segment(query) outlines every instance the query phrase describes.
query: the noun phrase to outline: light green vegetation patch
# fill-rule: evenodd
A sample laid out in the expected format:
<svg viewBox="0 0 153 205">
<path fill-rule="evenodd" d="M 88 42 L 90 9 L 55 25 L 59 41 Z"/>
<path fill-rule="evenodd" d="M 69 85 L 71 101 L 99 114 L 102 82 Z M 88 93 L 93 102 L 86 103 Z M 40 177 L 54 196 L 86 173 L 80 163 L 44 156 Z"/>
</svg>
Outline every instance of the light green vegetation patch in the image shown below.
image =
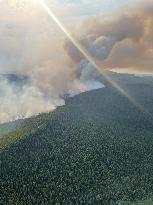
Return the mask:
<svg viewBox="0 0 153 205">
<path fill-rule="evenodd" d="M 3 149 L 7 148 L 13 144 L 17 141 L 27 136 L 27 132 L 28 134 L 34 130 L 39 128 L 45 121 L 47 114 L 43 114 L 42 113 L 41 118 L 39 114 L 38 116 L 27 119 L 20 120 L 8 123 L 1 124 L 0 127 L 0 150 L 5 150 Z"/>
</svg>

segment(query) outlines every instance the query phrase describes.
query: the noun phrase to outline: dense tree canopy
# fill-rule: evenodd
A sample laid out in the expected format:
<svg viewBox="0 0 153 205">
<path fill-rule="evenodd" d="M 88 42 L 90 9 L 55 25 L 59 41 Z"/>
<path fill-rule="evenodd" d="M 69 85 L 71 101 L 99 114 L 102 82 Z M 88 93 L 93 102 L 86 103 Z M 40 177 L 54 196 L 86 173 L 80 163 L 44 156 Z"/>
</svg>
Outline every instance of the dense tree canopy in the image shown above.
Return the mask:
<svg viewBox="0 0 153 205">
<path fill-rule="evenodd" d="M 131 93 L 142 106 L 144 110 L 137 107 L 127 99 L 112 88 L 108 87 L 104 89 L 94 91 L 76 96 L 67 100 L 66 105 L 58 108 L 53 112 L 48 114 L 44 114 L 28 119 L 15 122 L 7 133 L 4 132 L 4 124 L 0 128 L 3 130 L 1 148 L 1 178 L 0 182 L 1 186 L 1 203 L 4 205 L 29 205 L 86 204 L 102 204 L 106 205 L 121 204 L 129 204 L 141 200 L 146 200 L 153 192 L 153 123 L 152 119 L 153 109 L 153 94 L 151 85 L 140 84 L 139 86 L 133 85 Z"/>
</svg>

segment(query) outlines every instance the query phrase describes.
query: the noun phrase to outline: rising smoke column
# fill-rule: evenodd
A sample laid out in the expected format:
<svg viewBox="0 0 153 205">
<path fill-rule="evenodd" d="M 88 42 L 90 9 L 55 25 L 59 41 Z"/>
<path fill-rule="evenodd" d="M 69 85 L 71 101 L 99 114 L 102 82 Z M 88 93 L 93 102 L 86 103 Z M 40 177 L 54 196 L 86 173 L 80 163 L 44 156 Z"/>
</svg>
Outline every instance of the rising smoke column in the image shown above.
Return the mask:
<svg viewBox="0 0 153 205">
<path fill-rule="evenodd" d="M 8 82 L 1 82 L 1 87 L 0 100 L 1 104 L 0 111 L 0 122 L 15 118 L 19 116 L 29 116 L 36 113 L 48 111 L 54 109 L 55 107 L 65 102 L 59 97 L 68 92 L 72 95 L 92 89 L 103 87 L 99 79 L 99 73 L 93 67 L 89 61 L 84 58 L 84 57 L 69 40 L 65 40 L 64 51 L 62 46 L 63 38 L 56 32 L 57 38 L 53 38 L 52 31 L 53 26 L 50 21 L 48 22 L 44 14 L 39 9 L 31 8 L 27 6 L 25 11 L 10 8 L 7 2 L 3 1 L 1 5 L 1 15 L 0 19 L 3 23 L 0 26 L 1 35 L 0 44 L 0 73 L 14 73 L 28 76 L 31 80 L 30 84 L 25 86 L 19 94 L 12 88 Z M 97 62 L 101 69 L 116 68 L 135 68 L 139 70 L 145 70 L 152 71 L 153 67 L 153 33 L 152 29 L 153 25 L 153 3 L 150 1 L 142 1 L 141 3 L 129 8 L 122 9 L 121 13 L 114 14 L 112 17 L 106 18 L 102 16 L 97 16 L 87 19 L 79 30 L 79 35 L 75 34 L 76 38 L 80 43 L 91 55 Z M 40 20 L 38 25 L 38 18 Z"/>
<path fill-rule="evenodd" d="M 101 66 L 103 69 L 120 68 L 124 68 L 135 69 L 141 71 L 148 71 L 153 72 L 153 32 L 152 28 L 153 24 L 153 1 L 142 1 L 142 2 L 133 6 L 127 8 L 123 8 L 121 11 L 114 14 L 108 18 L 102 16 L 98 16 L 90 17 L 84 22 L 82 26 L 79 30 L 79 35 L 76 35 L 76 37 L 81 44 L 82 44 Z M 93 70 L 88 68 L 88 62 L 85 63 L 85 59 L 76 48 L 70 41 L 66 40 L 65 45 L 65 49 L 74 65 L 75 69 L 80 77 L 86 73 L 90 76 L 90 72 L 93 73 Z M 87 69 L 89 72 L 88 74 Z M 84 64 L 84 66 L 81 65 Z"/>
</svg>

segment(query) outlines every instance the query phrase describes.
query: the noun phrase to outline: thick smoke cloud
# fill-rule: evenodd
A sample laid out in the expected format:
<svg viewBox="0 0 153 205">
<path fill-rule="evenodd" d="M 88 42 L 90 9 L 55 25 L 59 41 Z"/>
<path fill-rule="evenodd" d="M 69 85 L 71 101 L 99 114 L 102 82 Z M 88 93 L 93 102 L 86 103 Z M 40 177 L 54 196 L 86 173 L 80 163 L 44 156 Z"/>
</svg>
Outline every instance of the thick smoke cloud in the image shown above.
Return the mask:
<svg viewBox="0 0 153 205">
<path fill-rule="evenodd" d="M 48 16 L 38 4 L 31 1 L 20 1 L 2 0 L 0 3 L 0 10 L 1 14 L 0 19 L 0 123 L 7 121 L 30 116 L 42 112 L 46 112 L 54 110 L 58 106 L 62 105 L 65 103 L 62 96 L 66 93 L 72 96 L 92 89 L 101 88 L 102 84 L 96 82 L 95 80 L 89 81 L 89 79 L 84 82 L 78 78 L 71 66 L 68 57 L 63 48 L 63 44 L 65 37 L 56 24 L 48 18 Z M 21 86 L 16 83 L 12 83 L 7 78 L 7 74 L 15 74 L 18 76 L 26 76 L 30 80 L 21 87 Z"/>
<path fill-rule="evenodd" d="M 49 100 L 45 99 L 41 91 L 35 87 L 29 86 L 25 86 L 22 90 L 21 92 L 17 92 L 17 90 L 11 86 L 10 86 L 6 80 L 0 82 L 0 90 L 2 97 L 0 97 L 0 104 L 1 102 L 0 111 L 0 118 L 2 122 L 5 121 L 15 120 L 19 118 L 28 117 L 32 115 L 30 114 L 37 114 L 41 112 L 48 111 L 54 110 L 57 105 L 61 106 L 64 102 L 61 100 L 53 98 L 51 102 L 52 102 L 51 104 Z"/>
<path fill-rule="evenodd" d="M 47 112 L 56 108 L 57 106 L 65 104 L 61 97 L 67 90 L 71 90 L 73 86 L 74 74 L 68 63 L 67 58 L 63 50 L 63 37 L 52 21 L 48 20 L 48 17 L 41 10 L 38 5 L 35 4 L 30 1 L 23 6 L 20 1 L 1 0 L 0 5 L 0 13 L 1 11 L 0 20 L 0 123 L 3 122 L 16 119 L 21 117 L 25 117 L 42 112 Z M 29 77 L 29 82 L 20 88 L 19 85 L 10 83 L 4 74 L 15 74 L 18 76 L 23 75 Z M 56 37 L 54 34 L 56 31 Z M 76 87 L 76 91 L 79 92 L 77 89 Z"/>
<path fill-rule="evenodd" d="M 9 0 L 2 0 L 0 3 L 0 9 L 1 13 L 0 20 L 0 74 L 10 74 L 25 75 L 30 79 L 28 84 L 26 84 L 19 90 L 5 79 L 0 79 L 0 122 L 6 121 L 22 117 L 25 117 L 42 112 L 47 112 L 56 108 L 56 106 L 63 105 L 64 101 L 62 97 L 66 92 L 72 96 L 81 92 L 105 87 L 99 80 L 99 73 L 93 67 L 67 38 L 66 42 L 64 36 L 55 23 L 51 21 L 41 8 L 30 0 L 28 4 L 22 6 L 22 4 L 16 5 Z M 135 6 L 123 9 L 121 13 L 113 14 L 112 17 L 107 18 L 103 16 L 88 18 L 79 29 L 79 35 L 75 34 L 76 38 L 80 41 L 81 45 L 84 46 L 102 68 L 107 69 L 122 68 L 134 69 L 153 72 L 153 3 L 150 1 L 143 1 Z"/>
<path fill-rule="evenodd" d="M 153 8 L 153 2 L 144 0 L 140 3 L 133 6 L 124 8 L 119 12 L 114 13 L 113 15 L 107 18 L 103 16 L 98 16 L 89 18 L 85 21 L 80 29 L 79 35 L 76 36 L 78 40 L 88 51 L 95 59 L 99 63 L 101 64 L 104 69 L 125 69 L 123 68 L 147 72 L 153 72 Z M 75 64 L 77 63 L 80 69 L 80 63 L 85 60 L 83 57 L 70 41 L 66 41 L 65 45 L 65 49 L 70 57 L 73 63 Z M 79 69 L 80 74 L 81 76 L 81 72 Z"/>
</svg>

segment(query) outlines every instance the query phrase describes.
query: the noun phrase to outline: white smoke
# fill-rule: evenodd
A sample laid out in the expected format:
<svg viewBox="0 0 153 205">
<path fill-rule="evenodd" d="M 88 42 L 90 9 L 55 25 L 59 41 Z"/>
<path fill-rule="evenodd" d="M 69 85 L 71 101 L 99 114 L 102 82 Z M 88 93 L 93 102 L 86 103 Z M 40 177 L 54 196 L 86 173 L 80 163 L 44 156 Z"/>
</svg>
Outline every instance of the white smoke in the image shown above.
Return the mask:
<svg viewBox="0 0 153 205">
<path fill-rule="evenodd" d="M 102 83 L 93 79 L 91 80 L 82 81 L 80 80 L 74 80 L 72 89 L 68 91 L 69 96 L 72 97 L 81 93 L 87 92 L 88 91 L 100 89 L 105 87 Z"/>
<path fill-rule="evenodd" d="M 46 112 L 54 110 L 56 107 L 64 104 L 63 100 L 58 98 L 56 99 L 45 99 L 45 98 L 40 90 L 35 87 L 29 86 L 24 86 L 21 91 L 17 90 L 11 86 L 10 85 L 6 80 L 4 80 L 0 82 L 0 104 L 1 102 L 0 109 L 0 118 L 1 122 L 6 121 L 14 120 L 20 118 L 30 117 L 32 115 L 37 114 L 41 112 Z"/>
<path fill-rule="evenodd" d="M 63 47 L 63 35 L 57 25 L 49 19 L 37 4 L 30 2 L 22 5 L 18 0 L 16 5 L 15 1 L 1 1 L 0 10 L 1 14 L 0 19 L 0 75 L 5 74 L 15 74 L 18 76 L 22 75 L 27 76 L 31 81 L 20 88 L 15 84 L 10 83 L 9 81 L 2 77 L 0 77 L 0 123 L 37 114 L 41 112 L 46 112 L 54 110 L 56 107 L 64 104 L 64 100 L 60 97 L 69 92 L 73 93 L 72 95 L 87 91 L 91 89 L 96 89 L 104 86 L 94 80 L 94 76 L 86 76 L 85 70 L 90 70 L 85 62 L 86 69 L 81 68 L 81 76 L 78 76 L 76 70 L 72 69 L 73 65 L 70 64 L 69 59 Z M 79 65 L 76 65 L 76 69 L 79 70 Z"/>
<path fill-rule="evenodd" d="M 13 85 L 1 79 L 0 86 L 0 122 L 11 120 L 20 117 L 25 117 L 42 112 L 52 111 L 57 106 L 64 104 L 64 101 L 59 97 L 69 92 L 71 96 L 88 90 L 101 88 L 105 86 L 99 80 L 99 74 L 71 42 L 67 40 L 63 49 L 63 38 L 60 29 L 52 22 L 48 18 L 37 5 L 26 4 L 23 8 L 14 7 L 14 1 L 7 1 L 1 0 L 0 14 L 0 74 L 10 73 L 11 74 L 24 75 L 30 77 L 31 83 L 26 84 L 18 93 Z M 93 17 L 86 20 L 82 27 L 79 30 L 79 35 L 75 37 L 86 50 L 92 55 L 95 60 L 102 68 L 123 67 L 135 67 L 141 69 L 145 69 L 152 70 L 153 66 L 152 49 L 153 35 L 152 28 L 153 24 L 152 11 L 153 5 L 152 1 L 147 0 L 138 5 L 133 8 L 123 9 L 121 13 L 107 19 L 102 16 Z"/>
</svg>

